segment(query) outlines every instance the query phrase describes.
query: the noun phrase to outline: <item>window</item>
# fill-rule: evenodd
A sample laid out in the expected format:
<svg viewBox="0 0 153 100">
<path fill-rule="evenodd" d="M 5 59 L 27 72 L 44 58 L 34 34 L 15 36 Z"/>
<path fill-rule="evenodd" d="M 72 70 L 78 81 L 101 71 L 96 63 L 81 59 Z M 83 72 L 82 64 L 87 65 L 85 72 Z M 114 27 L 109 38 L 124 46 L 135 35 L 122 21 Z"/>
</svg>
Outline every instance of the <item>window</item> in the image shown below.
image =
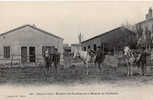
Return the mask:
<svg viewBox="0 0 153 100">
<path fill-rule="evenodd" d="M 95 43 L 94 46 L 94 51 L 96 51 L 97 47 Z"/>
<path fill-rule="evenodd" d="M 86 47 L 84 47 L 84 51 L 86 51 Z"/>
<path fill-rule="evenodd" d="M 88 46 L 88 49 L 90 49 L 90 46 Z"/>
<path fill-rule="evenodd" d="M 4 58 L 10 58 L 10 47 L 9 46 L 5 46 L 4 49 Z"/>
</svg>

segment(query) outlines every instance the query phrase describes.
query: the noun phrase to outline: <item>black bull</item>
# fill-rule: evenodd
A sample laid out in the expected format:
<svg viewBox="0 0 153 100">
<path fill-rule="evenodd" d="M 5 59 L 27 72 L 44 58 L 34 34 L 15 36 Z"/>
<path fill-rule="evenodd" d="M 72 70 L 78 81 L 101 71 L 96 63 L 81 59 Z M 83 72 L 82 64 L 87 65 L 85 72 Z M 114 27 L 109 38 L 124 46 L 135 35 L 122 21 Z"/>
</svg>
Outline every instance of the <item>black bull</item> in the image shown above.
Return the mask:
<svg viewBox="0 0 153 100">
<path fill-rule="evenodd" d="M 48 72 L 52 66 L 53 63 L 54 65 L 56 74 L 57 72 L 57 67 L 59 66 L 57 66 L 60 61 L 60 54 L 49 54 L 49 56 L 48 57 L 44 57 L 45 63 L 46 63 L 45 67 L 47 71 Z"/>
</svg>

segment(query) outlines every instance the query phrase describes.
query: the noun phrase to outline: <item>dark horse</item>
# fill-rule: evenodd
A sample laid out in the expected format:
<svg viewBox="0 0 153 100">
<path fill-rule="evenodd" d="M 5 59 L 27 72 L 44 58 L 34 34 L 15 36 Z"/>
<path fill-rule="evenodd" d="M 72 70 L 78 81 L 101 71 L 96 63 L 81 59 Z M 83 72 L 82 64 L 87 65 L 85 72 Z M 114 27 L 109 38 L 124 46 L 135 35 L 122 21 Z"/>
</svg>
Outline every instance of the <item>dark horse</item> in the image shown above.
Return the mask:
<svg viewBox="0 0 153 100">
<path fill-rule="evenodd" d="M 102 47 L 98 47 L 98 51 L 97 49 L 95 59 L 95 64 L 99 64 L 98 65 L 99 70 L 101 70 L 101 65 L 105 59 L 106 51 L 105 53 Z"/>
<path fill-rule="evenodd" d="M 57 74 L 57 66 L 60 61 L 60 54 L 58 52 L 50 53 L 49 54 L 49 50 L 46 50 L 45 53 L 44 58 L 46 64 L 45 67 L 46 71 L 47 69 L 47 74 L 54 63 L 55 71 Z"/>
<path fill-rule="evenodd" d="M 146 71 L 147 66 L 146 68 L 147 60 L 146 60 L 148 55 L 149 57 L 151 54 L 147 52 L 146 52 L 144 48 L 143 47 L 140 53 L 141 53 L 140 59 L 136 62 L 137 67 L 140 68 L 141 68 L 141 75 L 143 75 L 143 77 Z"/>
</svg>

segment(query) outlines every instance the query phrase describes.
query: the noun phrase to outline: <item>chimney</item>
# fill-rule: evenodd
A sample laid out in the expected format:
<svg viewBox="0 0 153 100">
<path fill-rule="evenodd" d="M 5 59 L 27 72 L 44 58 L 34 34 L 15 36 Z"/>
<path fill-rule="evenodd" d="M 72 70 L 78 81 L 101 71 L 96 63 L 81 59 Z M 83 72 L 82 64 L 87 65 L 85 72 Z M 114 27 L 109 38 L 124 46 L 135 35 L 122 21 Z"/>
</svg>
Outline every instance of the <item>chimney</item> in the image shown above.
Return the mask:
<svg viewBox="0 0 153 100">
<path fill-rule="evenodd" d="M 149 18 L 148 19 L 148 14 L 146 14 L 145 19 L 148 20 Z"/>
<path fill-rule="evenodd" d="M 150 20 L 151 17 L 152 19 L 152 8 L 149 8 L 148 15 Z"/>
<path fill-rule="evenodd" d="M 147 20 L 152 18 L 152 8 L 149 8 L 148 12 L 145 17 L 146 21 Z"/>
</svg>

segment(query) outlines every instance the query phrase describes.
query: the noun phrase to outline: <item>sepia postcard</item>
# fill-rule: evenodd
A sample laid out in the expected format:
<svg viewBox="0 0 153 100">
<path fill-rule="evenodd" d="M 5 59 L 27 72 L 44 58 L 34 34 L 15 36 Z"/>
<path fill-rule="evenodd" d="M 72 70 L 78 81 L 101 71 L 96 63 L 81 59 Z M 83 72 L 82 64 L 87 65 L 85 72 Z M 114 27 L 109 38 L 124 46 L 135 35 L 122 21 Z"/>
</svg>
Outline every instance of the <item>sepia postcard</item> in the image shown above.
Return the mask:
<svg viewBox="0 0 153 100">
<path fill-rule="evenodd" d="M 153 98 L 152 92 L 153 92 L 153 1 L 0 1 L 0 100 L 91 100 L 152 100 Z"/>
</svg>

